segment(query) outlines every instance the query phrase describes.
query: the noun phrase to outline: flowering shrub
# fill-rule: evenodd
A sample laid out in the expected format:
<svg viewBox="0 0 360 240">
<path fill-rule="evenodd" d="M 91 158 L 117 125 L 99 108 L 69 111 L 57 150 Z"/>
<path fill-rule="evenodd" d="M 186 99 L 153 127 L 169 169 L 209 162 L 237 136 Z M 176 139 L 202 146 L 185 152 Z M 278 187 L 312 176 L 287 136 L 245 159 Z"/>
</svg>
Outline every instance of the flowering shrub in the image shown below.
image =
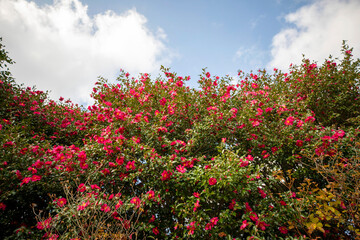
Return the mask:
<svg viewBox="0 0 360 240">
<path fill-rule="evenodd" d="M 294 239 L 319 238 L 338 239 L 359 237 L 358 213 L 359 183 L 353 176 L 358 176 L 359 116 L 359 60 L 355 61 L 351 58 L 351 50 L 344 43 L 343 48 L 344 58 L 337 64 L 330 59 L 321 66 L 304 59 L 302 66 L 292 66 L 289 73 L 283 73 L 275 69 L 273 75 L 263 71 L 247 74 L 240 72 L 236 83 L 232 78 L 213 76 L 205 70 L 199 80 L 199 88 L 191 88 L 185 85 L 190 78 L 179 76 L 162 67 L 165 78 L 150 79 L 148 73 L 135 78 L 122 71 L 115 83 L 100 77 L 91 94 L 95 101 L 87 110 L 61 98 L 58 102 L 46 98 L 45 93 L 16 85 L 9 73 L 1 75 L 0 92 L 5 97 L 1 99 L 0 151 L 3 157 L 0 178 L 0 209 L 1 237 L 11 239 L 113 239 L 117 238 L 190 239 Z M 2 62 L 12 62 L 7 58 L 1 58 Z"/>
</svg>

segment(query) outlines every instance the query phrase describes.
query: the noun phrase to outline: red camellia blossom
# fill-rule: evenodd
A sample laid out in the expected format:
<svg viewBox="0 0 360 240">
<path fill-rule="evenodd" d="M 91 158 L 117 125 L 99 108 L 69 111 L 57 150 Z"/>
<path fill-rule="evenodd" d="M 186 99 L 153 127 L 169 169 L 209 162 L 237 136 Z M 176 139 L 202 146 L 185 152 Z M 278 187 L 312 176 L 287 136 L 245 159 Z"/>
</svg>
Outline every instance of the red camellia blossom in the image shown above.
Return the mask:
<svg viewBox="0 0 360 240">
<path fill-rule="evenodd" d="M 115 208 L 116 210 L 123 205 L 123 203 L 120 199 L 119 201 L 115 206 Z"/>
<path fill-rule="evenodd" d="M 126 170 L 128 171 L 131 170 L 135 170 L 135 161 L 129 161 L 126 166 Z"/>
<path fill-rule="evenodd" d="M 78 186 L 78 190 L 76 191 L 83 192 L 86 190 L 86 187 L 84 183 L 82 183 Z"/>
<path fill-rule="evenodd" d="M 249 224 L 248 225 L 247 220 L 244 220 L 242 223 L 241 227 L 240 225 L 240 230 L 242 230 L 246 228 Z"/>
<path fill-rule="evenodd" d="M 130 201 L 130 203 L 133 203 L 138 209 L 140 207 L 141 201 L 139 197 L 133 197 Z"/>
<path fill-rule="evenodd" d="M 215 217 L 211 219 L 209 223 L 206 224 L 205 229 L 206 230 L 211 230 L 213 226 L 214 228 L 215 224 L 216 226 L 219 219 L 217 218 L 219 217 Z"/>
<path fill-rule="evenodd" d="M 282 227 L 279 227 L 279 231 L 283 234 L 287 234 L 288 233 L 288 229 L 284 226 L 280 226 Z"/>
<path fill-rule="evenodd" d="M 155 220 L 155 215 L 151 215 L 153 216 L 149 219 L 149 223 L 156 221 Z"/>
<path fill-rule="evenodd" d="M 68 201 L 64 198 L 60 198 L 56 200 L 56 201 L 58 207 L 63 207 L 67 202 Z"/>
<path fill-rule="evenodd" d="M 6 209 L 6 205 L 4 203 L 0 202 L 0 210 L 4 210 L 3 211 Z"/>
<path fill-rule="evenodd" d="M 173 172 L 169 171 L 164 170 L 162 174 L 162 176 L 161 180 L 163 181 L 171 179 L 172 173 Z"/>
<path fill-rule="evenodd" d="M 196 212 L 197 208 L 201 207 L 200 206 L 200 200 L 197 200 L 194 204 L 194 206 L 193 211 Z"/>
<path fill-rule="evenodd" d="M 217 183 L 217 179 L 215 178 L 210 178 L 209 181 L 209 185 L 215 185 Z"/>
<path fill-rule="evenodd" d="M 51 223 L 53 219 L 51 217 L 49 218 L 48 218 L 41 222 L 37 222 L 37 229 L 41 230 L 43 229 L 47 229 L 51 227 Z"/>
<path fill-rule="evenodd" d="M 157 227 L 156 227 L 152 229 L 153 233 L 156 235 L 160 234 L 159 233 L 159 231 Z"/>
<path fill-rule="evenodd" d="M 285 124 L 286 125 L 288 126 L 293 125 L 294 119 L 295 121 L 294 117 L 290 116 L 287 118 L 286 117 Z"/>
<path fill-rule="evenodd" d="M 150 200 L 154 198 L 155 196 L 155 194 L 153 190 L 151 190 L 147 192 L 148 196 L 149 201 Z"/>
<path fill-rule="evenodd" d="M 78 206 L 77 210 L 80 211 L 84 210 L 84 209 L 90 204 L 88 200 L 87 202 L 83 202 L 82 204 Z"/>
<path fill-rule="evenodd" d="M 42 177 L 38 175 L 34 175 L 31 177 L 31 181 L 33 182 L 40 181 Z"/>
<path fill-rule="evenodd" d="M 195 227 L 196 222 L 194 221 L 190 223 L 191 224 L 187 226 L 188 231 L 189 230 L 188 234 L 190 235 L 194 234 L 194 230 L 196 229 L 196 225 Z"/>
<path fill-rule="evenodd" d="M 185 173 L 187 170 L 183 165 L 179 165 L 175 168 L 181 173 Z"/>
<path fill-rule="evenodd" d="M 267 195 L 262 189 L 258 187 L 258 190 L 261 195 L 262 198 L 265 198 Z"/>
<path fill-rule="evenodd" d="M 111 210 L 109 206 L 108 205 L 104 203 L 104 205 L 103 203 L 100 210 L 104 212 L 109 212 Z"/>
<path fill-rule="evenodd" d="M 260 221 L 257 223 L 257 227 L 261 229 L 263 232 L 265 230 L 267 226 L 271 226 L 270 225 L 265 223 L 266 222 Z"/>
</svg>

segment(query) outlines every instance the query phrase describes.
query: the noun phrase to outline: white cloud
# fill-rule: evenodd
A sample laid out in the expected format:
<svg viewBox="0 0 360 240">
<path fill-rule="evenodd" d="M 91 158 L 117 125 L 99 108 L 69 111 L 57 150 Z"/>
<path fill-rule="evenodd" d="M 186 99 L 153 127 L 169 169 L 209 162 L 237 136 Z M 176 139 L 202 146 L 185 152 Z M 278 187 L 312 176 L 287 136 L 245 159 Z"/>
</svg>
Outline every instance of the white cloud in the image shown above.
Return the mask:
<svg viewBox="0 0 360 240">
<path fill-rule="evenodd" d="M 342 41 L 346 40 L 350 47 L 354 47 L 354 56 L 359 58 L 360 48 L 360 33 L 359 29 L 360 17 L 360 1 L 356 0 L 315 0 L 310 4 L 304 6 L 296 11 L 285 16 L 286 21 L 295 26 L 284 29 L 273 37 L 271 50 L 272 58 L 268 65 L 269 69 L 275 67 L 283 70 L 287 70 L 290 63 L 300 64 L 302 59 L 302 54 L 305 54 L 305 57 L 322 63 L 330 54 L 335 57 L 340 57 L 340 53 Z"/>
<path fill-rule="evenodd" d="M 12 72 L 17 81 L 28 86 L 36 85 L 39 90 L 52 90 L 51 97 L 57 98 L 61 96 L 71 99 L 76 102 L 89 102 L 89 96 L 94 83 L 99 75 L 113 79 L 121 67 L 133 74 L 141 72 L 154 72 L 158 70 L 161 64 L 166 65 L 170 63 L 171 52 L 165 47 L 166 34 L 163 29 L 159 28 L 156 33 L 152 33 L 146 26 L 147 19 L 134 9 L 126 11 L 120 15 L 110 11 L 90 17 L 87 12 L 87 7 L 78 0 L 55 0 L 53 4 L 41 7 L 34 3 L 24 0 L 0 0 L 0 33 L 9 55 L 17 62 L 12 68 Z"/>
<path fill-rule="evenodd" d="M 233 61 L 238 63 L 240 67 L 244 66 L 248 66 L 247 67 L 246 69 L 240 69 L 246 72 L 250 71 L 250 70 L 254 71 L 265 68 L 264 67 L 264 63 L 265 65 L 264 59 L 268 58 L 267 57 L 266 52 L 261 49 L 257 44 L 253 44 L 253 45 L 246 47 L 240 47 L 236 52 L 233 58 Z"/>
</svg>

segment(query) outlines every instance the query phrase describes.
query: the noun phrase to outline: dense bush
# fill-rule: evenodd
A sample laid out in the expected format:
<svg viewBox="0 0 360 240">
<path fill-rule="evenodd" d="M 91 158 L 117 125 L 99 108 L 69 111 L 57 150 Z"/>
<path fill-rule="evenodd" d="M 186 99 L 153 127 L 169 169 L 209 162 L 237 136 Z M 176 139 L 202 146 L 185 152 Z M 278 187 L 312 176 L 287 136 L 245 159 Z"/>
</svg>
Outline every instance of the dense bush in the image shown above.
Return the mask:
<svg viewBox="0 0 360 240">
<path fill-rule="evenodd" d="M 322 66 L 305 59 L 301 66 L 291 66 L 288 74 L 274 69 L 273 75 L 263 71 L 247 74 L 239 73 L 238 80 L 213 76 L 204 70 L 198 82 L 199 88 L 186 87 L 186 82 L 191 78 L 179 76 L 162 67 L 165 77 L 152 80 L 147 73 L 135 78 L 131 77 L 123 71 L 114 83 L 100 77 L 91 94 L 95 102 L 86 109 L 62 99 L 56 102 L 47 98 L 46 93 L 17 85 L 4 65 L 12 63 L 1 44 L 1 62 L 0 149 L 2 160 L 0 179 L 0 237 L 7 239 L 144 239 L 307 239 L 322 238 L 327 239 L 360 238 L 359 214 L 359 96 L 359 60 L 353 60 L 349 47 L 344 43 L 342 60 L 327 59 Z"/>
</svg>

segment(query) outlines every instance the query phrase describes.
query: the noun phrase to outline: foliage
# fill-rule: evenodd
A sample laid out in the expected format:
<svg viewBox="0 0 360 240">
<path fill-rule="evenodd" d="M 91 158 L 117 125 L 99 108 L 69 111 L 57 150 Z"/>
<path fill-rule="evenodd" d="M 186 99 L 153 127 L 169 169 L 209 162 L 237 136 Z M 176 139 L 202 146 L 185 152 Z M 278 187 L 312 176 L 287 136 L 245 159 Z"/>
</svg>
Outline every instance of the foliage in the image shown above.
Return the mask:
<svg viewBox="0 0 360 240">
<path fill-rule="evenodd" d="M 91 94 L 96 103 L 86 109 L 62 99 L 57 102 L 48 99 L 46 93 L 17 85 L 9 74 L 2 73 L 0 82 L 1 100 L 0 151 L 3 157 L 0 175 L 0 237 L 8 239 L 122 239 L 135 238 L 144 239 L 313 239 L 320 238 L 329 239 L 358 238 L 360 229 L 358 212 L 359 204 L 359 60 L 352 60 L 350 47 L 343 43 L 344 58 L 337 64 L 330 58 L 321 66 L 304 59 L 302 66 L 292 66 L 287 74 L 275 69 L 273 75 L 263 71 L 247 74 L 240 72 L 236 83 L 232 78 L 212 76 L 205 69 L 199 80 L 199 89 L 185 86 L 190 77 L 181 77 L 162 67 L 165 78 L 160 76 L 153 81 L 148 74 L 141 74 L 138 79 L 122 71 L 115 83 L 100 77 Z M 1 44 L 1 64 L 11 62 Z"/>
</svg>

